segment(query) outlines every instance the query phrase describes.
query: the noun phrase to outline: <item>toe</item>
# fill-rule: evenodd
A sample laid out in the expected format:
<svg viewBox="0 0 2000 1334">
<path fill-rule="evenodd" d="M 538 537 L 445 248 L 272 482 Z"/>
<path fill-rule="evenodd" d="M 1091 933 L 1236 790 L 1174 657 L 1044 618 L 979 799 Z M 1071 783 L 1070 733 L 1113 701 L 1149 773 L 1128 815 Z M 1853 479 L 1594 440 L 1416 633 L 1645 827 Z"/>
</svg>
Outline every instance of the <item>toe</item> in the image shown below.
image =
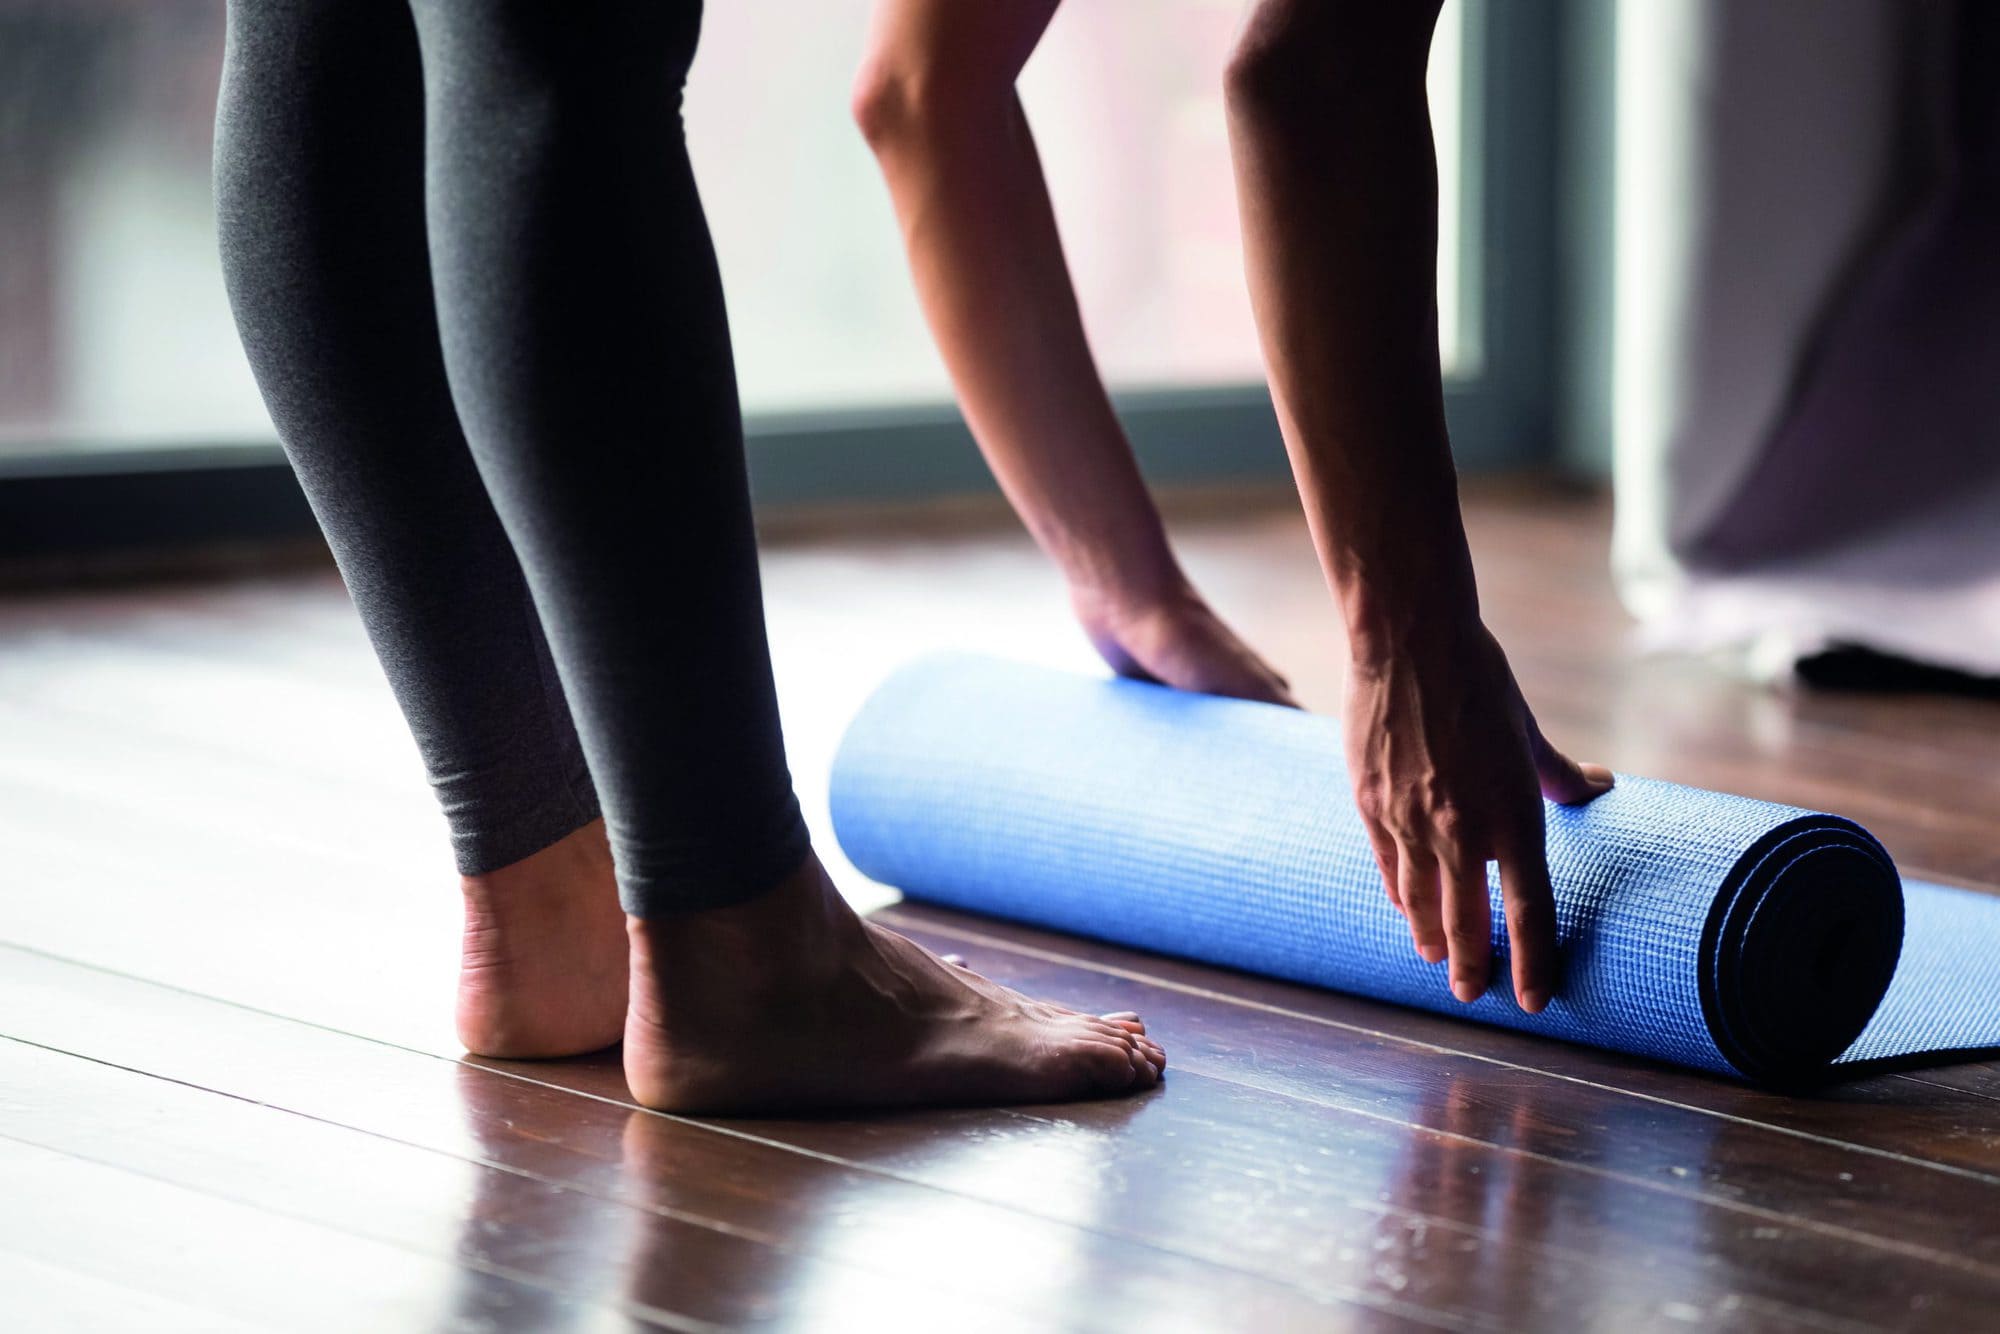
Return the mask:
<svg viewBox="0 0 2000 1334">
<path fill-rule="evenodd" d="M 1106 1013 L 1101 1018 L 1119 1026 L 1132 1033 L 1142 1035 L 1147 1031 L 1144 1022 L 1136 1012 L 1128 1011 Z"/>
<path fill-rule="evenodd" d="M 1087 1039 L 1075 1043 L 1069 1050 L 1070 1067 L 1084 1092 L 1117 1092 L 1131 1087 L 1139 1077 L 1134 1065 L 1130 1048 L 1121 1044 Z"/>
<path fill-rule="evenodd" d="M 1159 1082 L 1160 1072 L 1149 1053 L 1142 1044 L 1143 1040 L 1135 1040 L 1132 1049 L 1130 1057 L 1134 1074 L 1134 1087 L 1138 1089 L 1151 1088 Z"/>
<path fill-rule="evenodd" d="M 1072 1019 L 1081 1025 L 1085 1031 L 1101 1038 L 1127 1044 L 1136 1036 L 1126 1024 L 1121 1022 L 1089 1015 L 1075 1015 Z"/>
</svg>

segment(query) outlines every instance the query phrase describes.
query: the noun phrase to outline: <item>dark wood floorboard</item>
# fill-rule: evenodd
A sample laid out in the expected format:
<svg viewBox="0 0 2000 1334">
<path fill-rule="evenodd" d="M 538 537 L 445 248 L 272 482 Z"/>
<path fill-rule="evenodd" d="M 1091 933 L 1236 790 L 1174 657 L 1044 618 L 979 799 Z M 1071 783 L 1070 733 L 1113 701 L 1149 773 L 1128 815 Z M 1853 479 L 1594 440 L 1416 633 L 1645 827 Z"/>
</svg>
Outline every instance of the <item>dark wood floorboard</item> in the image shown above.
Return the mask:
<svg viewBox="0 0 2000 1334">
<path fill-rule="evenodd" d="M 1663 1309 L 1825 1323 L 1797 1300 L 1830 1256 L 1839 1259 L 1841 1310 L 1879 1327 L 1920 1296 L 1956 1319 L 1980 1310 L 1991 1267 L 1928 1246 L 1769 1209 L 1664 1171 L 1616 1160 L 1603 1146 L 1660 1126 L 1612 1114 L 1590 1143 L 1571 1144 L 1577 1117 L 1548 1115 L 1510 1083 L 1476 1092 L 1418 1052 L 1396 1078 L 1365 1068 L 1350 1091 L 1284 1073 L 1296 1053 L 1259 1030 L 1260 1073 L 1246 1079 L 1225 1060 L 1176 1069 L 1174 1096 L 1062 1107 L 795 1121 L 693 1122 L 632 1109 L 614 1061 L 462 1066 L 44 958 L 12 955 L 0 1008 L 32 1017 L 30 1047 L 0 1045 L 0 1081 L 35 1089 L 41 1102 L 0 1111 L 0 1134 L 157 1173 L 400 1245 L 456 1255 L 568 1294 L 592 1291 L 625 1272 L 666 1282 L 624 1298 L 644 1311 L 674 1294 L 679 1315 L 747 1324 L 753 1315 L 688 1290 L 680 1265 L 745 1275 L 774 1307 L 782 1294 L 839 1293 L 881 1316 L 899 1295 L 924 1307 L 970 1298 L 1023 1319 L 1114 1325 L 1128 1319 L 1290 1319 L 1352 1304 L 1444 1328 L 1541 1327 L 1567 1314 L 1621 1329 Z M 835 1284 L 809 1272 L 821 1249 L 814 1214 L 861 1206 L 889 1235 L 843 1228 L 832 1251 L 864 1271 Z M 1101 1321 L 1070 1292 L 1036 1307 L 1038 1274 L 1085 1270 Z M 984 1262 L 957 1270 L 909 1232 L 912 1214 L 953 1253 L 978 1237 Z M 1581 1198 L 1594 1202 L 1589 1229 L 1559 1226 Z M 657 1258 L 627 1272 L 602 1265 L 633 1252 Z M 475 1214 L 454 1228 L 450 1211 L 469 1189 Z M 57 1054 L 57 1044 L 100 1052 L 93 1063 Z M 456 1109 L 423 1093 L 449 1079 Z M 807 1256 L 768 1255 L 787 1238 Z M 1198 1032 L 1200 1020 L 1175 1014 L 1177 1030 Z M 1063 980 L 1022 975 L 1059 995 Z M 813 1328 L 839 1313 L 813 1310 Z"/>
<path fill-rule="evenodd" d="M 75 1153 L 99 1138 L 127 1142 L 142 1164 L 165 1156 L 184 1166 L 204 1138 L 227 1141 L 216 1167 L 236 1191 L 257 1187 L 267 1200 L 299 1199 L 302 1188 L 281 1178 L 310 1133 L 336 1179 L 353 1183 L 337 1222 L 374 1237 L 377 1217 L 393 1217 L 399 1245 L 453 1249 L 462 1235 L 487 1242 L 497 1218 L 518 1225 L 510 1267 L 592 1290 L 618 1287 L 619 1272 L 592 1273 L 592 1264 L 644 1254 L 628 1273 L 663 1297 L 708 1274 L 736 1275 L 767 1308 L 792 1295 L 789 1312 L 814 1329 L 839 1321 L 846 1303 L 876 1319 L 959 1306 L 1098 1329 L 1131 1321 L 1252 1316 L 1284 1326 L 1346 1306 L 1423 1314 L 1415 1305 L 1356 1291 L 1349 1301 L 1322 1281 L 1297 1287 L 954 1190 L 860 1166 L 837 1155 L 799 1152 L 766 1134 L 766 1122 L 708 1122 L 653 1115 L 630 1104 L 614 1058 L 535 1064 L 458 1063 L 38 955 L 1 949 L 0 1007 L 31 1057 L 0 1048 L 0 1085 L 25 1062 L 91 1064 L 60 1053 L 89 1052 L 107 1074 L 69 1073 L 69 1083 L 115 1077 L 228 1101 L 217 1117 L 256 1122 L 267 1149 L 242 1151 L 245 1132 L 189 1122 L 190 1145 L 158 1146 L 157 1088 L 144 1107 L 93 1133 L 104 1111 L 75 1115 L 76 1097 L 23 1078 L 43 1103 L 0 1108 L 0 1131 Z M 930 1116 L 881 1121 L 919 1140 L 936 1137 Z M 682 1291 L 680 1313 L 740 1324 L 754 1312 L 689 1307 Z M 469 1190 L 476 1207 L 454 1225 L 450 1213 Z M 255 1181 L 258 1162 L 268 1162 L 273 1181 Z"/>
<path fill-rule="evenodd" d="M 0 1310 L 39 1328 L 936 1328 L 1963 1329 L 1991 1327 L 2000 1303 L 2000 1062 L 1874 1075 L 1804 1099 L 1358 1000 L 932 909 L 890 907 L 888 920 L 1003 980 L 1082 1006 L 1142 1009 L 1174 1062 L 1165 1088 L 1130 1102 L 808 1120 L 694 1121 L 634 1109 L 612 1056 L 537 1065 L 461 1061 L 448 1026 L 456 924 L 449 857 L 414 754 L 336 580 L 311 572 L 214 584 L 9 597 L 0 611 L 0 992 Z M 1486 608 L 1546 729 L 1566 748 L 1623 769 L 1843 812 L 1871 827 L 1911 875 L 2000 891 L 2000 706 L 1968 699 L 1806 693 L 1756 686 L 1705 663 L 1640 653 L 1604 572 L 1609 513 L 1594 499 L 1499 487 L 1467 507 Z M 1090 669 L 1044 564 L 1012 530 L 931 528 L 771 548 L 765 582 L 793 765 L 822 848 L 825 765 L 845 719 L 878 677 L 915 652 L 958 646 Z M 1295 510 L 1207 511 L 1175 526 L 1197 580 L 1321 709 L 1339 701 L 1341 645 Z M 859 904 L 890 902 L 832 859 Z"/>
<path fill-rule="evenodd" d="M 185 1312 L 184 1327 L 314 1331 L 342 1334 L 364 1329 L 585 1328 L 577 1304 L 479 1266 L 432 1258 L 159 1179 L 11 1139 L 0 1138 L 0 1186 L 10 1206 L 0 1212 L 0 1249 L 21 1271 L 33 1266 L 118 1291 L 163 1311 Z M 10 1328 L 57 1329 L 72 1327 L 43 1322 L 54 1312 L 35 1306 L 37 1288 L 6 1294 Z"/>
<path fill-rule="evenodd" d="M 1783 1137 L 1922 1164 L 1935 1171 L 2000 1185 L 2000 1128 L 1990 1104 L 1997 1068 L 1991 1063 L 1948 1066 L 1846 1081 L 1808 1095 L 1777 1094 L 1718 1079 L 1692 1079 L 1687 1072 L 1630 1057 L 1499 1030 L 1472 1030 L 1448 1018 L 1126 950 L 1004 923 L 912 905 L 887 910 L 881 918 L 934 946 L 951 949 L 1029 986 L 1093 986 L 1123 1007 L 1163 1013 L 1182 1006 L 1208 1007 L 1204 1030 L 1225 1033 L 1233 1051 L 1262 1053 L 1264 1039 L 1250 1040 L 1256 1024 L 1278 1024 L 1343 1073 L 1352 1073 L 1366 1053 L 1388 1048 L 1426 1052 L 1488 1079 L 1521 1081 L 1579 1099 L 1612 1095 L 1628 1104 L 1689 1113 L 1705 1134 L 1711 1123 L 1740 1122 Z M 1228 1014 L 1227 1007 L 1247 1009 L 1248 1015 Z"/>
<path fill-rule="evenodd" d="M 838 1264 L 774 1240 L 633 1202 L 603 1199 L 555 1179 L 441 1153 L 217 1092 L 9 1041 L 0 1043 L 0 1080 L 35 1089 L 34 1102 L 5 1108 L 0 1137 L 250 1207 L 242 1227 L 258 1228 L 260 1211 L 506 1280 L 539 1309 L 532 1327 L 548 1327 L 565 1308 L 603 1307 L 646 1326 L 783 1324 L 814 1328 L 865 1328 L 870 1319 L 911 1321 L 965 1297 L 933 1272 Z M 995 1329 L 1035 1313 L 996 1292 L 975 1311 L 974 1326 Z M 644 1149 L 628 1128 L 627 1156 L 643 1161 Z M 681 1170 L 714 1170 L 697 1158 Z"/>
</svg>

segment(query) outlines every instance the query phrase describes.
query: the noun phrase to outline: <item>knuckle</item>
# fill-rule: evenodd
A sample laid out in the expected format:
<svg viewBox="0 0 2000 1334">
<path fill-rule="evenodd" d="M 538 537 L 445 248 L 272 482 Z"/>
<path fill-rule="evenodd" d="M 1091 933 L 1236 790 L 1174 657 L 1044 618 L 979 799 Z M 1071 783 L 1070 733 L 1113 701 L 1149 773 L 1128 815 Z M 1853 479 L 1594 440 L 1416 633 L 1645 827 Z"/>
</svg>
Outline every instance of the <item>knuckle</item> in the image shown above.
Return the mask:
<svg viewBox="0 0 2000 1334">
<path fill-rule="evenodd" d="M 1434 833 L 1442 839 L 1455 844 L 1468 835 L 1472 828 L 1472 820 L 1462 807 L 1454 802 L 1448 801 L 1434 806 L 1430 822 Z"/>
<path fill-rule="evenodd" d="M 1553 902 L 1548 896 L 1539 894 L 1515 894 L 1508 897 L 1506 905 L 1506 915 L 1511 930 L 1517 933 L 1528 930 L 1539 930 L 1553 923 L 1554 917 Z"/>
</svg>

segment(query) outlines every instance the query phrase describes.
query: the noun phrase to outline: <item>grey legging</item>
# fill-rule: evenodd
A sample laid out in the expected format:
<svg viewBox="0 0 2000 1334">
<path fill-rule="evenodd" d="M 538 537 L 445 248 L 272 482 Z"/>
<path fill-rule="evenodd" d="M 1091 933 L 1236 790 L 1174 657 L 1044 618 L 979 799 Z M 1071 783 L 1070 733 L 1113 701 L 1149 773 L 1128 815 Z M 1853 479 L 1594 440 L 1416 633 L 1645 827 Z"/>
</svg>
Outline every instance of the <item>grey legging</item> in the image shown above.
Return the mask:
<svg viewBox="0 0 2000 1334">
<path fill-rule="evenodd" d="M 509 864 L 605 814 L 627 911 L 648 916 L 738 901 L 769 887 L 804 859 L 808 843 L 786 768 L 766 644 L 733 367 L 719 276 L 682 136 L 681 95 L 701 16 L 689 0 L 232 0 L 215 152 L 221 247 L 232 306 L 267 404 L 417 741 L 466 873 Z"/>
</svg>

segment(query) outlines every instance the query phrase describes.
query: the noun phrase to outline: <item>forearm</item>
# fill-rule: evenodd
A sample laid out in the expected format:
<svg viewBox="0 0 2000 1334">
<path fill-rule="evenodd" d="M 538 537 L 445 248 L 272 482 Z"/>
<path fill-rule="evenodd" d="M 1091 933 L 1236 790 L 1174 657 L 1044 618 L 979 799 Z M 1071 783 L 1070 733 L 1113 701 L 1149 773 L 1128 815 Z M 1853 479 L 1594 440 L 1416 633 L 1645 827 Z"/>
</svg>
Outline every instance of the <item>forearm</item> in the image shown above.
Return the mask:
<svg viewBox="0 0 2000 1334">
<path fill-rule="evenodd" d="M 1338 18 L 1354 7 L 1266 5 L 1254 19 L 1230 74 L 1230 133 L 1243 221 L 1247 273 L 1284 436 L 1329 584 L 1340 603 L 1358 656 L 1381 657 L 1416 633 L 1451 632 L 1477 620 L 1477 606 L 1444 421 L 1435 314 L 1436 178 L 1423 80 L 1431 6 L 1413 6 L 1379 21 Z"/>
<path fill-rule="evenodd" d="M 911 261 L 919 299 L 955 385 L 969 425 L 999 482 L 1038 542 L 1078 588 L 1139 598 L 1155 595 L 1179 579 L 1161 524 L 1093 361 L 1081 322 L 1032 135 L 1013 88 L 1007 47 L 999 43 L 956 45 L 934 41 L 920 52 L 875 51 L 876 83 L 857 108 L 886 178 Z M 924 66 L 925 81 L 906 77 L 902 89 L 886 89 L 882 63 Z M 894 41 L 893 13 L 877 41 Z M 901 2 L 889 9 L 920 10 L 935 7 Z"/>
<path fill-rule="evenodd" d="M 1549 1003 L 1559 974 L 1554 904 L 1546 865 L 1542 797 L 1584 802 L 1611 785 L 1608 771 L 1586 772 L 1544 740 L 1497 643 L 1481 625 L 1444 420 L 1434 301 L 1437 189 L 1423 75 L 1440 0 L 1258 0 L 1230 68 L 1229 117 L 1250 287 L 1287 445 L 1328 581 L 1343 609 L 1355 662 L 1345 687 L 1345 740 L 1356 805 L 1392 902 L 1405 914 L 1420 957 L 1448 964 L 1452 993 L 1467 1003 L 1484 994 L 1492 975 L 1490 863 L 1498 861 L 1516 1000 L 1530 1014 Z"/>
</svg>

